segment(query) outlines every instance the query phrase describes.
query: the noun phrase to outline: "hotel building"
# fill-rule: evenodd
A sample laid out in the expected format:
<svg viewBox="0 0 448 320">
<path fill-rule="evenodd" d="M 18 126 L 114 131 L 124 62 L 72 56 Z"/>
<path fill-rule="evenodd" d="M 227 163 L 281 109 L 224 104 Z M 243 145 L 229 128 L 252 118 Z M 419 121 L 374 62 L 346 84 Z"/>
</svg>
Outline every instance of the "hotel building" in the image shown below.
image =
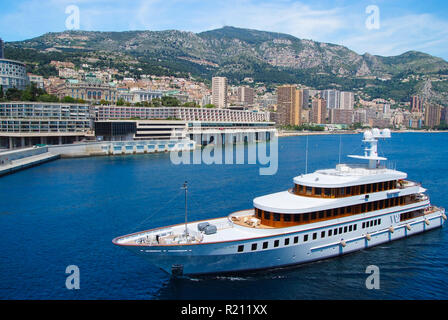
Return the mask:
<svg viewBox="0 0 448 320">
<path fill-rule="evenodd" d="M 92 107 L 86 104 L 47 103 L 45 102 L 0 102 L 0 146 L 4 148 L 10 148 L 23 147 L 38 144 L 57 144 L 70 143 L 87 138 L 93 138 L 94 134 L 92 130 L 94 113 Z"/>
</svg>

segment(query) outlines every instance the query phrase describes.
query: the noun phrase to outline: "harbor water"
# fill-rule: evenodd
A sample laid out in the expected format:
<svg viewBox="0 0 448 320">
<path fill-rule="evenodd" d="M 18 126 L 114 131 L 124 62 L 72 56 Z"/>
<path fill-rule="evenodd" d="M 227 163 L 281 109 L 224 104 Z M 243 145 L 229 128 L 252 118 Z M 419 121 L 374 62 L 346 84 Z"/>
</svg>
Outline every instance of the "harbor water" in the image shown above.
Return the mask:
<svg viewBox="0 0 448 320">
<path fill-rule="evenodd" d="M 260 175 L 260 164 L 173 164 L 168 153 L 95 157 L 57 160 L 0 178 L 0 299 L 448 299 L 448 235 L 446 227 L 340 257 L 294 267 L 228 276 L 199 277 L 175 279 L 124 249 L 113 245 L 111 240 L 118 235 L 184 222 L 184 202 L 182 184 L 188 180 L 188 219 L 192 221 L 224 216 L 234 211 L 250 208 L 255 197 L 292 188 L 292 178 L 305 172 L 306 164 L 308 172 L 319 169 L 333 167 L 339 162 L 350 162 L 346 154 L 362 154 L 361 135 L 353 135 L 314 135 L 308 137 L 308 161 L 305 161 L 306 136 L 283 137 L 278 140 L 278 169 L 275 175 Z M 421 182 L 434 205 L 448 208 L 448 198 L 445 193 L 448 183 L 448 133 L 393 133 L 392 138 L 379 143 L 380 156 L 388 157 L 390 166 L 407 173 L 410 180 Z M 66 288 L 66 268 L 71 265 L 78 266 L 80 274 L 80 289 L 71 291 Z M 380 271 L 380 289 L 366 289 L 366 267 L 376 265 Z"/>
</svg>

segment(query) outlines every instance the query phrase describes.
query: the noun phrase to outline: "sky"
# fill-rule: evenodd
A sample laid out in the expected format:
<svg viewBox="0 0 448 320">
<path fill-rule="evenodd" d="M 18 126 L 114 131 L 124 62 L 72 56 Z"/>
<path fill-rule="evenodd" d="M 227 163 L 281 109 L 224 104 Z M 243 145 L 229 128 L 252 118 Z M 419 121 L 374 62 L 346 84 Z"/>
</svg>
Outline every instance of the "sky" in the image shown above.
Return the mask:
<svg viewBox="0 0 448 320">
<path fill-rule="evenodd" d="M 309 1 L 277 0 L 87 0 L 0 0 L 0 38 L 8 42 L 29 39 L 50 32 L 59 32 L 72 28 L 83 30 L 98 31 L 159 30 L 175 29 L 184 31 L 199 32 L 230 26 L 291 34 L 299 38 L 343 45 L 360 54 L 368 53 L 377 55 L 388 56 L 398 55 L 410 50 L 421 51 L 448 60 L 448 1 L 361 0 L 357 1 L 337 0 L 332 1 L 322 0 Z M 65 11 L 75 5 L 79 12 L 79 26 L 74 23 L 73 11 Z"/>
</svg>

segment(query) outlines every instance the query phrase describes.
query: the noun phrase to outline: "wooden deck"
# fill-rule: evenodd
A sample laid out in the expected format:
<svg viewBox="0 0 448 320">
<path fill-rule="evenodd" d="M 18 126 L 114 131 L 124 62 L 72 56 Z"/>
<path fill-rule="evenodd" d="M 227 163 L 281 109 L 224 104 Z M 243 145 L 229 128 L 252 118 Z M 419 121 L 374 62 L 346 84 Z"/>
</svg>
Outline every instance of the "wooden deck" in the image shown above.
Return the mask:
<svg viewBox="0 0 448 320">
<path fill-rule="evenodd" d="M 253 215 L 248 215 L 246 216 L 236 217 L 232 217 L 232 222 L 238 225 L 246 227 L 264 229 L 270 229 L 275 227 L 268 226 L 263 224 L 261 224 L 261 220 Z"/>
</svg>

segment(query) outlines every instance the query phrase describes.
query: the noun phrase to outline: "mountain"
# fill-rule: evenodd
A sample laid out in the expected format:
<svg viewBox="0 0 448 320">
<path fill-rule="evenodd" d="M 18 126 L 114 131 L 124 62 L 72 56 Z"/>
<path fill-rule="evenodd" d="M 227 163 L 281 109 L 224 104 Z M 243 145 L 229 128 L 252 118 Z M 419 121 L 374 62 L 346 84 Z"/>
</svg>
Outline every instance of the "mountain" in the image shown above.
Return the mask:
<svg viewBox="0 0 448 320">
<path fill-rule="evenodd" d="M 19 58 L 22 54 L 32 60 L 32 52 L 42 55 L 42 59 L 59 56 L 78 65 L 87 60 L 98 66 L 113 66 L 121 70 L 128 68 L 135 75 L 147 73 L 155 74 L 190 75 L 208 80 L 214 75 L 225 75 L 233 82 L 238 82 L 247 77 L 252 77 L 257 81 L 269 83 L 301 83 L 315 87 L 335 86 L 344 89 L 354 89 L 364 87 L 369 84 L 374 86 L 381 85 L 375 78 L 389 79 L 400 78 L 413 74 L 422 76 L 437 73 L 447 74 L 448 64 L 445 60 L 418 51 L 410 51 L 397 56 L 388 57 L 366 54 L 360 55 L 344 46 L 302 39 L 286 34 L 231 27 L 224 27 L 219 29 L 198 33 L 173 30 L 156 31 L 97 32 L 93 31 L 68 31 L 57 33 L 48 33 L 38 37 L 24 41 L 7 43 L 6 54 L 13 58 Z M 411 81 L 415 88 L 419 86 Z"/>
</svg>

